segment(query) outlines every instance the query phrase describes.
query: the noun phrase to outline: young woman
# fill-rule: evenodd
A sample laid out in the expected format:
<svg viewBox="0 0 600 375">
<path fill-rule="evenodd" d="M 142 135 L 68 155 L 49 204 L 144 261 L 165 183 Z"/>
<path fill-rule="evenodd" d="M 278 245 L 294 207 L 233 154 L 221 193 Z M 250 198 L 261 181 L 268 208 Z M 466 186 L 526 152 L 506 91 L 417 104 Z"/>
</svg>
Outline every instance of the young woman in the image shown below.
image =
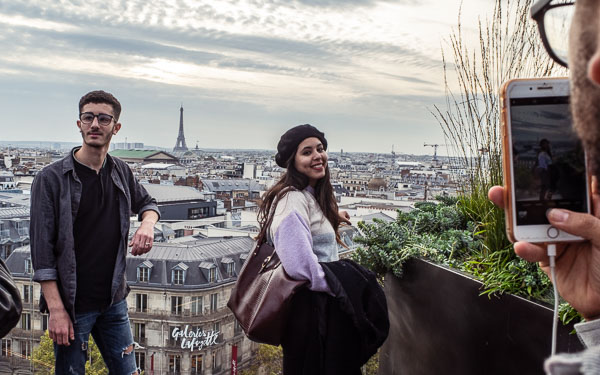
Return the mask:
<svg viewBox="0 0 600 375">
<path fill-rule="evenodd" d="M 537 159 L 536 163 L 537 167 L 537 171 L 540 177 L 540 195 L 539 199 L 542 201 L 552 199 L 552 196 L 555 189 L 553 174 L 553 161 L 550 143 L 547 139 L 542 139 L 539 144 L 540 149 L 537 155 Z"/>
<path fill-rule="evenodd" d="M 330 175 L 327 163 L 327 142 L 323 133 L 309 124 L 294 127 L 282 135 L 277 147 L 276 163 L 287 170 L 280 180 L 265 195 L 259 213 L 259 220 L 262 230 L 267 230 L 267 239 L 273 243 L 284 268 L 290 277 L 299 280 L 309 280 L 309 290 L 329 292 L 322 268 L 317 262 L 331 262 L 339 259 L 337 243 L 339 239 L 338 230 L 341 220 L 330 179 Z M 273 213 L 273 218 L 270 228 L 265 228 L 269 218 Z"/>
<path fill-rule="evenodd" d="M 261 232 L 266 231 L 267 239 L 272 242 L 285 270 L 292 279 L 307 280 L 309 291 L 332 293 L 327 283 L 323 269 L 319 262 L 332 262 L 338 260 L 339 227 L 341 222 L 348 222 L 347 212 L 339 213 L 332 186 L 327 161 L 327 142 L 323 133 L 311 125 L 306 124 L 294 127 L 282 135 L 277 147 L 276 163 L 287 170 L 280 180 L 265 195 L 259 214 Z M 307 344 L 305 323 L 298 321 L 289 322 L 283 336 L 284 364 L 284 374 L 294 373 L 301 369 Z M 291 305 L 303 304 L 297 300 Z M 268 225 L 272 214 L 272 223 Z"/>
</svg>

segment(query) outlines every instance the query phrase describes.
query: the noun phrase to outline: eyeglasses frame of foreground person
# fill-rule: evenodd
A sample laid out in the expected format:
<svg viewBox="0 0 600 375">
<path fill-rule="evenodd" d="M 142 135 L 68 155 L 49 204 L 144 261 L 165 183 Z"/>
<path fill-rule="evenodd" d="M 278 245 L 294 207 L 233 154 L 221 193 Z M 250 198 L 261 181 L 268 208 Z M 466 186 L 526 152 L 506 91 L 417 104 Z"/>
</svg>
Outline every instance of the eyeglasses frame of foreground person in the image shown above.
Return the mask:
<svg viewBox="0 0 600 375">
<path fill-rule="evenodd" d="M 547 52 L 555 62 L 564 67 L 568 67 L 568 62 L 566 58 L 562 58 L 555 50 L 551 44 L 552 44 L 547 34 L 547 26 L 545 21 L 548 12 L 555 11 L 564 7 L 574 7 L 575 3 L 575 0 L 566 0 L 560 3 L 552 3 L 556 0 L 540 0 L 532 5 L 530 11 L 531 17 L 536 21 L 542 42 Z"/>
</svg>

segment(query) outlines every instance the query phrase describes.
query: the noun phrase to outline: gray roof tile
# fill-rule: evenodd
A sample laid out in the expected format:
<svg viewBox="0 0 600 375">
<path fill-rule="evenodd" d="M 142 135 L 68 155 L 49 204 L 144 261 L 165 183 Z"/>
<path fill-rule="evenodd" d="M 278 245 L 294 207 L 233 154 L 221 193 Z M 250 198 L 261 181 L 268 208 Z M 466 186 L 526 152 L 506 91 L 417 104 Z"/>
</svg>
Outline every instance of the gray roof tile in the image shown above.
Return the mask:
<svg viewBox="0 0 600 375">
<path fill-rule="evenodd" d="M 30 211 L 29 207 L 17 206 L 15 207 L 1 207 L 0 210 L 0 219 L 25 218 L 28 218 L 30 215 Z"/>
</svg>

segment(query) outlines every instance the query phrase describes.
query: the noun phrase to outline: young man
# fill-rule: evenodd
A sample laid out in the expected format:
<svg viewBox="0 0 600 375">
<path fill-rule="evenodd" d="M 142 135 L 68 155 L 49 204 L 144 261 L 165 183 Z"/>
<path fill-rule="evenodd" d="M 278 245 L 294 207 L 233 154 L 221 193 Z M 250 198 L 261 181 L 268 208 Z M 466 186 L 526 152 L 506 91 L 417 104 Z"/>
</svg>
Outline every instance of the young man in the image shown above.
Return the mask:
<svg viewBox="0 0 600 375">
<path fill-rule="evenodd" d="M 550 223 L 558 229 L 586 238 L 586 242 L 561 244 L 557 249 L 556 264 L 557 287 L 561 296 L 566 300 L 586 318 L 586 322 L 576 325 L 577 332 L 588 349 L 582 353 L 575 355 L 557 355 L 546 361 L 545 368 L 549 374 L 600 374 L 600 196 L 597 179 L 594 179 L 592 190 L 593 209 L 594 215 L 577 213 L 561 209 L 551 209 L 547 215 Z M 568 65 L 570 69 L 572 114 L 575 128 L 583 142 L 590 159 L 590 165 L 595 176 L 600 176 L 600 0 L 579 0 L 575 3 L 562 1 L 540 0 L 533 5 L 532 12 L 538 22 L 543 22 L 545 13 L 551 12 L 555 15 L 568 16 L 564 18 L 564 22 L 571 22 L 568 51 Z M 517 255 L 529 261 L 538 262 L 544 271 L 549 274 L 549 262 L 545 247 L 525 242 L 518 242 L 513 246 Z M 551 23 L 540 28 L 545 45 L 551 56 L 560 64 L 567 66 L 567 56 L 562 57 L 560 44 L 567 38 L 549 38 L 545 35 L 555 36 Z M 503 187 L 493 187 L 488 194 L 490 198 L 497 206 L 504 207 Z M 553 3 L 569 3 L 564 5 L 557 6 Z M 569 15 L 574 7 L 574 15 Z"/>
<path fill-rule="evenodd" d="M 136 180 L 128 166 L 122 161 L 108 155 L 110 140 L 122 127 L 118 120 L 122 107 L 115 97 L 103 91 L 92 91 L 82 97 L 79 103 L 79 118 L 77 124 L 84 142 L 63 159 L 48 166 L 38 173 L 32 185 L 30 230 L 32 263 L 35 271 L 33 279 L 41 284 L 42 292 L 40 307 L 43 311 L 49 311 L 49 336 L 54 342 L 56 362 L 55 373 L 84 374 L 89 334 L 91 333 L 110 372 L 116 374 L 137 374 L 137 368 L 133 351 L 133 340 L 125 300 L 128 290 L 125 278 L 127 243 L 129 228 L 130 212 L 139 214 L 142 222 L 129 244 L 133 255 L 144 254 L 151 249 L 154 236 L 153 228 L 160 216 L 156 202 Z"/>
</svg>

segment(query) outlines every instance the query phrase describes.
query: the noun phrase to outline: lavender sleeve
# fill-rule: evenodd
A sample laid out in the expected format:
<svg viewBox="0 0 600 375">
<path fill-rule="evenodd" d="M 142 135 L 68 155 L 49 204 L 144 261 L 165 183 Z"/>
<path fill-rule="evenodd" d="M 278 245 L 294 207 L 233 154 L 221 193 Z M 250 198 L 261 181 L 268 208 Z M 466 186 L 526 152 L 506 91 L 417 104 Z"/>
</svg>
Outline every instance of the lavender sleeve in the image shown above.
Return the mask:
<svg viewBox="0 0 600 375">
<path fill-rule="evenodd" d="M 277 228 L 273 239 L 276 251 L 280 259 L 285 270 L 291 278 L 298 280 L 309 280 L 309 289 L 315 291 L 331 293 L 326 281 L 324 272 L 317 258 L 312 249 L 312 237 L 308 223 L 296 210 L 293 210 L 283 219 Z"/>
</svg>

